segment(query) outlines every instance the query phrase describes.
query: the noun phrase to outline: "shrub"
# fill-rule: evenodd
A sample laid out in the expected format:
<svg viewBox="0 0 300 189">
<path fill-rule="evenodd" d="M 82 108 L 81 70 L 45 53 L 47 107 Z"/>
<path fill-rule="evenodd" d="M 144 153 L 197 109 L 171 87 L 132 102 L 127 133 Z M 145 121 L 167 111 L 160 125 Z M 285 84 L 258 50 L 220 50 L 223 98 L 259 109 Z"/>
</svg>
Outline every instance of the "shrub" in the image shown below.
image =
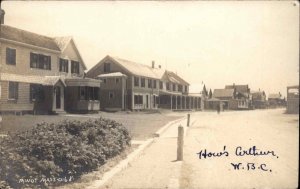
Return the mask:
<svg viewBox="0 0 300 189">
<path fill-rule="evenodd" d="M 58 178 L 71 177 L 75 179 L 84 173 L 92 171 L 104 164 L 106 160 L 117 155 L 130 145 L 131 138 L 126 128 L 121 124 L 111 120 L 100 118 L 101 119 L 89 120 L 85 122 L 73 121 L 64 121 L 55 125 L 46 123 L 39 124 L 30 130 L 7 137 L 0 142 L 0 185 L 16 188 L 28 187 L 47 188 L 48 185 L 57 185 L 61 183 L 53 182 L 47 184 L 40 182 L 31 183 L 30 179 L 37 179 L 38 181 L 43 178 Z M 20 179 L 28 179 L 26 183 L 19 183 Z"/>
</svg>

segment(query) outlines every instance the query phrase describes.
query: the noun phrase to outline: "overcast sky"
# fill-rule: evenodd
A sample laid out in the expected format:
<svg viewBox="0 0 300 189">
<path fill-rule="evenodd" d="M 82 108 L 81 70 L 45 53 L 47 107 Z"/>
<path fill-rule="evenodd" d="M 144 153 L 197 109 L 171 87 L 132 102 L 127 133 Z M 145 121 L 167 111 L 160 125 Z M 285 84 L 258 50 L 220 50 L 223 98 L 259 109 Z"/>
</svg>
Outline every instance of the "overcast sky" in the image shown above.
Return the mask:
<svg viewBox="0 0 300 189">
<path fill-rule="evenodd" d="M 280 92 L 286 95 L 286 86 L 299 83 L 299 4 L 295 1 L 252 1 L 247 2 L 233 1 L 212 1 L 156 2 L 148 1 L 142 2 L 94 1 L 90 2 L 66 1 L 55 2 L 45 1 L 6 1 L 1 3 L 1 7 L 5 10 L 5 24 L 48 36 L 73 36 L 86 64 L 89 69 L 107 55 L 111 55 L 141 63 L 151 65 L 152 59 L 158 65 L 176 72 L 191 84 L 191 91 L 200 90 L 198 86 L 203 81 L 209 89 L 223 88 L 227 84 L 249 84 L 251 90 L 263 89 L 268 93 L 266 94 Z"/>
</svg>

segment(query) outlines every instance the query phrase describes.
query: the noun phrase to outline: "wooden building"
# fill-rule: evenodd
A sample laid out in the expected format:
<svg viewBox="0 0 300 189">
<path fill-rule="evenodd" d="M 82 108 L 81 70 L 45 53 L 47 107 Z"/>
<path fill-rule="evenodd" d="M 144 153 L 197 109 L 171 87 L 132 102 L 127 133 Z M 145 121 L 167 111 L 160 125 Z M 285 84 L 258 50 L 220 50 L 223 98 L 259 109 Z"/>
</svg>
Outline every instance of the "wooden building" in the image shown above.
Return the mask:
<svg viewBox="0 0 300 189">
<path fill-rule="evenodd" d="M 251 109 L 252 107 L 252 97 L 250 91 L 250 89 L 248 85 L 238 85 L 232 84 L 234 85 L 227 85 L 226 84 L 225 89 L 234 89 L 234 100 L 235 98 L 234 104 L 237 104 L 231 107 L 231 109 L 241 109 L 239 110 L 246 109 Z"/>
<path fill-rule="evenodd" d="M 67 111 L 72 112 L 77 112 L 98 111 L 100 107 L 99 94 L 100 82 L 99 80 L 84 78 L 84 71 L 86 67 L 80 54 L 72 37 L 48 37 L 6 25 L 2 22 L 0 41 L 1 45 L 0 70 L 0 113 L 9 112 L 30 112 L 47 114 L 48 113 L 58 113 Z M 1 20 L 4 22 L 4 18 Z"/>
<path fill-rule="evenodd" d="M 266 95 L 264 91 L 262 91 L 258 90 L 260 91 L 255 91 L 251 92 L 252 98 L 252 104 L 254 109 L 263 109 L 267 108 L 267 102 Z"/>
<path fill-rule="evenodd" d="M 299 114 L 299 85 L 294 85 L 296 86 L 288 86 L 287 89 L 287 113 L 292 114 Z"/>
<path fill-rule="evenodd" d="M 285 106 L 286 102 L 285 104 L 285 100 L 282 96 L 280 92 L 278 93 L 272 93 L 268 95 L 268 107 L 271 108 L 276 108 Z"/>
<path fill-rule="evenodd" d="M 189 96 L 188 92 L 189 88 L 189 83 L 176 74 L 170 71 L 162 69 L 160 66 L 156 67 L 153 61 L 151 66 L 144 65 L 116 57 L 107 56 L 87 72 L 87 77 L 102 79 L 101 90 L 101 96 L 100 98 L 103 110 L 111 110 L 154 110 L 159 108 L 163 108 L 175 110 L 194 109 L 200 109 L 200 104 L 201 100 L 200 97 Z"/>
</svg>

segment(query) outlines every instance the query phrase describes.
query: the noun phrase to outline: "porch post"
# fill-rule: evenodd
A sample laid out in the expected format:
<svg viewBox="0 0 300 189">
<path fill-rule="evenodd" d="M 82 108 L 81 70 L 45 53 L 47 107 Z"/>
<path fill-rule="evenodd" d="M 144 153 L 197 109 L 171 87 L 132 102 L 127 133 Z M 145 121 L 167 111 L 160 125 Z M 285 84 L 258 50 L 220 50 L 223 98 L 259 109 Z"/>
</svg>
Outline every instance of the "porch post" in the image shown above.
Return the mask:
<svg viewBox="0 0 300 189">
<path fill-rule="evenodd" d="M 172 106 L 172 95 L 170 95 L 170 96 L 171 101 L 170 99 L 171 111 L 173 107 Z"/>
<path fill-rule="evenodd" d="M 183 109 L 183 96 L 181 96 L 181 109 Z"/>
</svg>

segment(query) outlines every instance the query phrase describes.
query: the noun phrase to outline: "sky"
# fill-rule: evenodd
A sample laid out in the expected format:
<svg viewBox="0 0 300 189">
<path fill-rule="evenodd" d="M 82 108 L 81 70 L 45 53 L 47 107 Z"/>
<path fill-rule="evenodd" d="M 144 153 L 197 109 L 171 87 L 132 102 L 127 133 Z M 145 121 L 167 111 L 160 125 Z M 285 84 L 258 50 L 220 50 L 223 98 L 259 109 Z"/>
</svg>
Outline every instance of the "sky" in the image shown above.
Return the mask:
<svg viewBox="0 0 300 189">
<path fill-rule="evenodd" d="M 286 86 L 299 84 L 299 3 L 295 1 L 148 1 L 84 1 L 2 1 L 1 6 L 5 11 L 5 24 L 40 34 L 52 37 L 57 36 L 73 36 L 76 44 L 88 69 L 92 67 L 107 55 L 115 56 L 150 66 L 152 61 L 155 61 L 156 66 L 161 65 L 163 69 L 167 69 L 178 74 L 191 84 L 190 92 L 200 92 L 201 83 L 205 84 L 207 89 L 223 88 L 230 84 L 248 84 L 252 91 L 263 90 L 268 94 L 281 92 L 286 97 Z"/>
</svg>

